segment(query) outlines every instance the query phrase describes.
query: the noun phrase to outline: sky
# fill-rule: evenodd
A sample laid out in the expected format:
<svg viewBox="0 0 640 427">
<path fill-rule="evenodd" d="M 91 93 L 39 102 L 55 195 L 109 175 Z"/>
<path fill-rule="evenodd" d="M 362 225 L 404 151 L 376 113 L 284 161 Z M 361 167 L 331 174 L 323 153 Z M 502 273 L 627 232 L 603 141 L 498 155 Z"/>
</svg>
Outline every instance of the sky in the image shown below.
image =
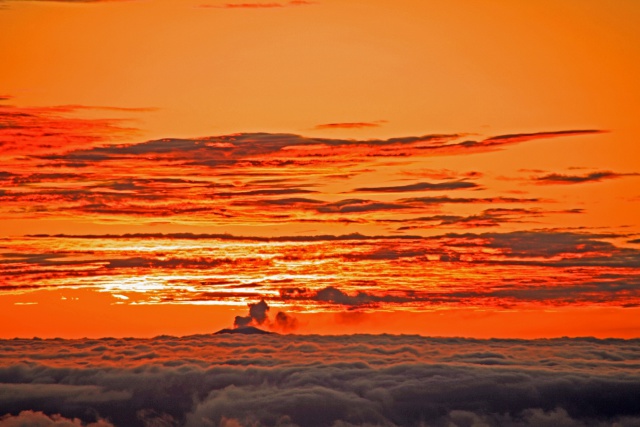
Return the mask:
<svg viewBox="0 0 640 427">
<path fill-rule="evenodd" d="M 0 124 L 0 337 L 83 338 L 205 334 L 243 323 L 281 333 L 318 334 L 382 333 L 471 338 L 640 337 L 640 152 L 637 146 L 640 104 L 640 4 L 632 1 L 456 1 L 324 0 L 314 1 L 120 0 L 0 0 Z"/>
</svg>

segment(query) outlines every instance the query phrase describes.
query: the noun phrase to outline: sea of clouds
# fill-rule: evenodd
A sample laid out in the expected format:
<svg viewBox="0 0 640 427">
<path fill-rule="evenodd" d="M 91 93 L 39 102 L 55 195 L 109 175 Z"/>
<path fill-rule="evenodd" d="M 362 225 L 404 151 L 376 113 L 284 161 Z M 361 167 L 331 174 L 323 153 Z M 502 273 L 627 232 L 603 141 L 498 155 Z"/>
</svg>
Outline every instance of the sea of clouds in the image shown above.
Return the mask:
<svg viewBox="0 0 640 427">
<path fill-rule="evenodd" d="M 340 336 L 223 334 L 180 337 L 77 339 L 22 339 L 0 340 L 0 427 L 34 426 L 149 427 L 182 426 L 298 426 L 303 427 L 400 426 L 640 426 L 640 340 L 577 338 L 530 340 L 432 338 L 410 335 L 344 335 Z"/>
</svg>

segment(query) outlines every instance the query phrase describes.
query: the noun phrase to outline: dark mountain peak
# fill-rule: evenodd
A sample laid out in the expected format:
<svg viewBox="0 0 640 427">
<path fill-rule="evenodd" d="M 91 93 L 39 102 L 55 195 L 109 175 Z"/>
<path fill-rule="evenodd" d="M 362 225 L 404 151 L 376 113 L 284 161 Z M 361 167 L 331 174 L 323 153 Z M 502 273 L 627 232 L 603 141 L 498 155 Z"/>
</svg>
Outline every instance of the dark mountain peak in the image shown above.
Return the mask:
<svg viewBox="0 0 640 427">
<path fill-rule="evenodd" d="M 275 334 L 275 333 L 267 331 L 251 326 L 245 326 L 231 329 L 223 329 L 215 333 L 216 335 L 221 334 L 237 334 L 258 335 Z"/>
</svg>

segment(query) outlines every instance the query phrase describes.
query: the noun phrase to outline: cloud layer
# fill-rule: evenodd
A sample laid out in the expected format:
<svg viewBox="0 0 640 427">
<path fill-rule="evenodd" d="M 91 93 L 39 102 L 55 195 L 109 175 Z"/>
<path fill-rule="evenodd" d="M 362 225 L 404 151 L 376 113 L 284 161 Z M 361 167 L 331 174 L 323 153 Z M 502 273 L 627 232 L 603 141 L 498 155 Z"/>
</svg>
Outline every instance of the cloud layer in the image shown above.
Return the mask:
<svg viewBox="0 0 640 427">
<path fill-rule="evenodd" d="M 0 405 L 8 414 L 0 419 L 0 426 L 17 426 L 19 420 L 38 420 L 44 426 L 201 426 L 205 425 L 250 426 L 464 426 L 615 425 L 633 426 L 640 422 L 640 409 L 635 402 L 640 391 L 640 342 L 636 340 L 559 339 L 549 340 L 479 340 L 409 336 L 200 335 L 180 338 L 164 336 L 148 339 L 18 340 L 0 341 L 3 357 L 0 366 Z"/>
<path fill-rule="evenodd" d="M 617 173 L 610 171 L 598 171 L 580 175 L 560 174 L 556 173 L 539 176 L 533 179 L 539 184 L 575 184 L 595 182 L 599 182 L 605 180 L 614 179 L 631 176 L 638 176 L 638 173 Z"/>
<path fill-rule="evenodd" d="M 534 197 L 514 197 L 497 193 L 479 180 L 483 174 L 476 172 L 461 174 L 406 169 L 415 159 L 478 154 L 504 149 L 511 145 L 545 138 L 597 134 L 599 130 L 579 130 L 502 135 L 472 140 L 465 134 L 430 134 L 378 139 L 355 139 L 311 137 L 288 133 L 243 133 L 195 138 L 166 138 L 134 143 L 116 143 L 136 135 L 121 119 L 87 119 L 74 116 L 88 109 L 125 114 L 144 112 L 150 109 L 79 106 L 26 107 L 4 104 L 0 106 L 0 156 L 4 160 L 0 175 L 0 219 L 57 219 L 80 218 L 88 221 L 152 223 L 160 219 L 198 225 L 272 225 L 319 222 L 368 224 L 390 232 L 421 228 L 421 224 L 397 224 L 397 230 L 386 219 L 404 220 L 441 214 L 444 221 L 457 216 L 448 205 L 549 203 L 553 201 Z M 475 225 L 496 227 L 511 220 L 495 216 L 489 221 L 452 221 L 467 228 Z M 540 208 L 529 218 L 523 209 L 518 220 L 527 221 L 546 216 L 546 210 Z M 432 176 L 437 180 L 407 182 L 407 176 Z M 394 185 L 379 178 L 390 172 L 398 177 Z M 330 123 L 332 127 L 359 127 L 364 123 Z M 370 197 L 339 197 L 345 194 L 369 193 Z M 413 198 L 393 197 L 410 192 Z M 425 193 L 435 194 L 428 197 L 420 197 Z"/>
<path fill-rule="evenodd" d="M 444 307 L 474 307 L 478 308 L 584 306 L 628 307 L 640 305 L 640 284 L 637 273 L 640 266 L 640 250 L 613 243 L 627 238 L 625 234 L 579 232 L 540 229 L 530 231 L 471 233 L 453 232 L 426 237 L 408 234 L 403 236 L 358 234 L 260 237 L 223 234 L 153 234 L 58 236 L 41 235 L 5 242 L 0 251 L 0 287 L 7 294 L 50 289 L 59 290 L 85 288 L 127 297 L 131 302 L 154 304 L 172 303 L 255 304 L 247 317 L 239 316 L 238 325 L 263 326 L 269 304 L 292 306 L 294 312 L 373 308 L 427 310 Z M 483 216 L 474 218 L 436 216 L 411 219 L 410 224 L 440 223 L 439 227 L 466 221 L 475 222 L 515 218 L 520 212 L 489 210 Z M 291 330 L 285 317 L 272 313 L 268 324 L 276 330 Z M 374 210 L 382 207 L 353 202 L 334 209 Z M 139 282 L 145 276 L 145 285 L 139 288 L 130 284 Z M 256 304 L 263 298 L 266 304 Z M 287 306 L 279 311 L 291 311 Z"/>
<path fill-rule="evenodd" d="M 277 308 L 264 323 L 255 315 L 239 316 L 240 323 L 286 331 L 294 330 L 296 313 L 381 310 L 402 311 L 465 307 L 485 310 L 588 306 L 631 307 L 640 305 L 638 277 L 640 257 L 633 228 L 576 228 L 571 224 L 588 224 L 595 202 L 585 203 L 580 193 L 570 193 L 574 186 L 565 187 L 568 196 L 537 184 L 543 181 L 581 182 L 622 177 L 630 173 L 597 171 L 586 175 L 534 169 L 535 177 L 514 165 L 512 176 L 502 177 L 487 169 L 485 159 L 517 145 L 553 138 L 586 138 L 605 133 L 594 128 L 485 136 L 460 133 L 429 133 L 369 139 L 258 132 L 135 141 L 135 131 L 119 119 L 80 118 L 86 110 L 119 116 L 149 111 L 145 109 L 83 106 L 23 107 L 12 105 L 9 95 L 0 98 L 0 219 L 16 229 L 52 234 L 10 238 L 0 244 L 0 292 L 10 298 L 22 297 L 27 304 L 33 291 L 81 289 L 111 294 L 119 304 L 245 305 L 264 303 Z M 384 123 L 338 121 L 326 125 L 336 130 Z M 132 230 L 137 233 L 100 235 L 96 230 Z M 205 234 L 183 232 L 162 234 L 163 230 L 185 231 L 206 230 Z M 90 234 L 78 236 L 76 230 L 87 230 Z"/>
</svg>

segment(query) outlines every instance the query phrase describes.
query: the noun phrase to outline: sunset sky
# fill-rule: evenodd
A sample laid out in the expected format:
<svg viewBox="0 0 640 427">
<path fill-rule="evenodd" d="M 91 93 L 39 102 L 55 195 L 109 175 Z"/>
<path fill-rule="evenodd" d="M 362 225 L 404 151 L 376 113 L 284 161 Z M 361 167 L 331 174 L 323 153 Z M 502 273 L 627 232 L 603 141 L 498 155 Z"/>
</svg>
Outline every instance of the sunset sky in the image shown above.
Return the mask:
<svg viewBox="0 0 640 427">
<path fill-rule="evenodd" d="M 583 0 L 498 1 L 348 0 L 0 0 L 0 337 L 111 337 L 202 334 L 227 328 L 263 299 L 270 308 L 263 318 L 249 315 L 250 324 L 277 332 L 303 334 L 384 333 L 473 338 L 640 337 L 640 25 L 640 2 Z"/>
</svg>

